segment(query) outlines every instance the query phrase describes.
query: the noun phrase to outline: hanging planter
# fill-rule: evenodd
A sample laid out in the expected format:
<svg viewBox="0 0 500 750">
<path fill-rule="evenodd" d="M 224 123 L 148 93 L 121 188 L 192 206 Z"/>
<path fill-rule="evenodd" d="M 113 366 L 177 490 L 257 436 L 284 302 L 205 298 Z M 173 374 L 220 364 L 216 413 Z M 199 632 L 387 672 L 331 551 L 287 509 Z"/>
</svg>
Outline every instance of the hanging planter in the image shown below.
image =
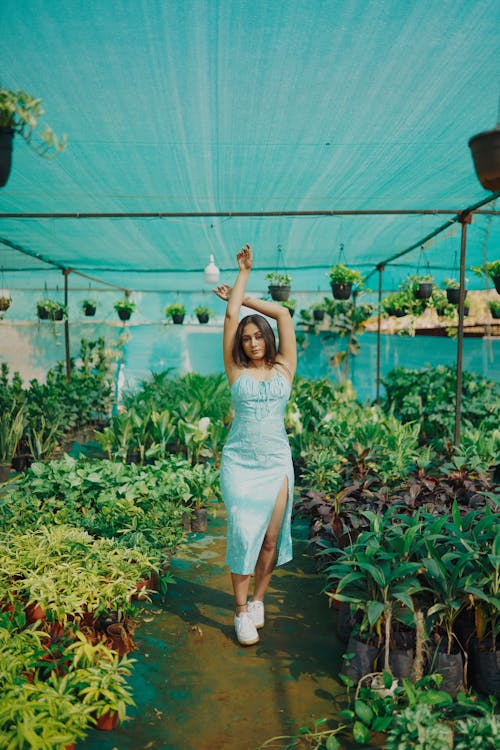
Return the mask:
<svg viewBox="0 0 500 750">
<path fill-rule="evenodd" d="M 7 182 L 10 174 L 12 162 L 13 139 L 14 135 L 14 129 L 10 127 L 0 127 L 0 187 L 3 187 Z"/>
<path fill-rule="evenodd" d="M 330 281 L 333 297 L 338 300 L 346 300 L 350 298 L 354 284 L 360 289 L 363 285 L 363 279 L 360 272 L 351 269 L 340 263 L 333 266 L 327 275 Z"/>
<path fill-rule="evenodd" d="M 127 298 L 114 302 L 114 308 L 116 311 L 120 320 L 125 321 L 129 320 L 136 306 L 135 303 Z"/>
<path fill-rule="evenodd" d="M 495 319 L 500 319 L 500 302 L 495 300 L 489 300 L 488 304 L 491 316 Z"/>
<path fill-rule="evenodd" d="M 43 157 L 52 158 L 66 148 L 66 137 L 60 140 L 51 128 L 44 126 L 43 135 L 39 134 L 39 144 L 33 142 L 39 119 L 43 114 L 42 99 L 33 97 L 29 94 L 20 90 L 16 91 L 0 88 L 0 187 L 4 186 L 9 179 L 12 163 L 13 137 L 16 132 L 27 142 L 36 153 Z"/>
<path fill-rule="evenodd" d="M 482 186 L 487 190 L 494 191 L 500 190 L 500 126 L 495 129 L 482 132 L 470 138 L 469 144 L 477 177 Z"/>
<path fill-rule="evenodd" d="M 11 298 L 4 293 L 0 293 L 0 312 L 4 312 L 8 310 L 11 305 Z"/>
<path fill-rule="evenodd" d="M 85 316 L 89 317 L 93 317 L 95 315 L 97 306 L 95 302 L 92 300 L 84 300 L 82 303 L 82 308 Z"/>
<path fill-rule="evenodd" d="M 446 294 L 448 302 L 452 304 L 458 305 L 460 297 L 460 285 L 456 280 L 452 279 L 446 279 L 444 283 L 445 283 Z M 464 292 L 464 300 L 467 296 L 467 289 Z"/>
<path fill-rule="evenodd" d="M 432 278 L 425 277 L 421 280 L 417 280 L 414 292 L 415 299 L 428 299 L 432 296 L 433 284 Z"/>
<path fill-rule="evenodd" d="M 59 321 L 63 320 L 65 313 L 65 306 L 53 300 L 47 299 L 43 299 L 37 302 L 37 315 L 40 320 L 44 320 Z"/>
<path fill-rule="evenodd" d="M 185 316 L 185 306 L 180 303 L 175 303 L 166 307 L 164 312 L 166 316 L 171 318 L 173 323 L 179 325 L 183 323 Z"/>
<path fill-rule="evenodd" d="M 472 267 L 472 271 L 477 275 L 490 279 L 493 283 L 498 294 L 500 294 L 500 260 L 488 262 L 481 266 Z"/>
<path fill-rule="evenodd" d="M 212 312 L 210 308 L 203 306 L 198 306 L 194 308 L 194 313 L 195 313 L 200 324 L 206 324 L 209 322 Z"/>
<path fill-rule="evenodd" d="M 278 301 L 280 302 L 288 300 L 291 290 L 292 277 L 288 273 L 274 272 L 270 272 L 264 275 L 269 282 L 268 291 L 274 301 Z"/>
</svg>

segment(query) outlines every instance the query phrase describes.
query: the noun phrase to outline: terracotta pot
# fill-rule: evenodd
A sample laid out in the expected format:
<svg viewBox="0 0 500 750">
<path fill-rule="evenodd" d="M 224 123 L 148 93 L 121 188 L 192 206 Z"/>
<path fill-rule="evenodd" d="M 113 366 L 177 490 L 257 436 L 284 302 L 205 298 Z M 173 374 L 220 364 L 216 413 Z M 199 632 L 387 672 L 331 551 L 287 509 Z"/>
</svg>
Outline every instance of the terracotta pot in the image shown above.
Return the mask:
<svg viewBox="0 0 500 750">
<path fill-rule="evenodd" d="M 269 293 L 274 301 L 284 301 L 288 300 L 291 290 L 291 286 L 289 285 L 277 286 L 279 285 L 269 285 L 268 288 Z"/>
<path fill-rule="evenodd" d="M 26 617 L 28 623 L 33 623 L 37 621 L 45 619 L 46 614 L 43 608 L 37 603 L 32 603 L 26 607 L 25 611 Z"/>
<path fill-rule="evenodd" d="M 112 624 L 107 627 L 106 632 L 109 637 L 108 642 L 109 647 L 118 652 L 121 657 L 133 650 L 134 646 L 132 639 L 123 624 L 118 622 Z"/>
<path fill-rule="evenodd" d="M 107 712 L 101 716 L 97 718 L 96 729 L 104 731 L 110 731 L 116 728 L 119 722 L 118 712 Z"/>
</svg>

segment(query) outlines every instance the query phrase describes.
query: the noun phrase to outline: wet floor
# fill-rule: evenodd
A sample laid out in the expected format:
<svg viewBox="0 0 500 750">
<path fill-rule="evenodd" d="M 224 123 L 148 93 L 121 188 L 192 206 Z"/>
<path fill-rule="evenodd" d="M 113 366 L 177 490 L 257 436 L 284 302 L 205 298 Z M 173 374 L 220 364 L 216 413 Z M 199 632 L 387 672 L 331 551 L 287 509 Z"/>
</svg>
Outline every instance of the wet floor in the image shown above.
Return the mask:
<svg viewBox="0 0 500 750">
<path fill-rule="evenodd" d="M 137 648 L 132 655 L 136 660 L 132 681 L 136 706 L 128 711 L 130 719 L 111 733 L 92 731 L 85 741 L 77 744 L 78 750 L 255 750 L 269 737 L 293 734 L 298 728 L 322 717 L 332 718 L 342 706 L 345 692 L 336 677 L 341 667 L 344 647 L 336 638 L 334 616 L 321 589 L 325 579 L 316 573 L 315 563 L 307 553 L 306 526 L 300 519 L 294 522 L 294 560 L 276 571 L 266 598 L 266 623 L 257 646 L 241 647 L 236 641 L 232 624 L 233 606 L 229 576 L 224 564 L 225 518 L 222 506 L 217 506 L 216 514 L 209 518 L 208 534 L 190 536 L 178 551 L 171 567 L 176 583 L 169 588 L 164 607 L 155 601 L 135 634 Z"/>
</svg>

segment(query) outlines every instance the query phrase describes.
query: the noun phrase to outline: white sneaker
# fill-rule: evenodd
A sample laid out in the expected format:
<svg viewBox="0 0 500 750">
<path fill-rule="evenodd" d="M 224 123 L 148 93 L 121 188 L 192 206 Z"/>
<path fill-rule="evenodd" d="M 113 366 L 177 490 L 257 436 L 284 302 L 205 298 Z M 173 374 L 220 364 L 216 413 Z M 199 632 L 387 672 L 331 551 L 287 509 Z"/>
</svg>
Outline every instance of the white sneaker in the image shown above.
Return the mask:
<svg viewBox="0 0 500 750">
<path fill-rule="evenodd" d="M 258 629 L 263 627 L 265 623 L 264 604 L 261 600 L 253 600 L 248 603 L 248 612 L 256 628 Z"/>
<path fill-rule="evenodd" d="M 243 612 L 239 615 L 235 615 L 234 620 L 234 625 L 237 638 L 240 644 L 245 645 L 251 645 L 256 644 L 259 640 L 259 636 L 256 628 L 248 612 Z"/>
</svg>

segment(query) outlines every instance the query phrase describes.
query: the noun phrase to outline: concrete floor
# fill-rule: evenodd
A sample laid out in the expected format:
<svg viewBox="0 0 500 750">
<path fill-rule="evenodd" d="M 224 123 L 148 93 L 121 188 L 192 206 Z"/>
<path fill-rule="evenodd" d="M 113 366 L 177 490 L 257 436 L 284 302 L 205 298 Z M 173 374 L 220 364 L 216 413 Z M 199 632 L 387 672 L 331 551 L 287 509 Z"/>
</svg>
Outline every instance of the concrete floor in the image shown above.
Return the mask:
<svg viewBox="0 0 500 750">
<path fill-rule="evenodd" d="M 344 646 L 336 638 L 334 616 L 321 589 L 325 579 L 316 573 L 314 561 L 306 553 L 307 526 L 300 519 L 294 522 L 294 561 L 276 570 L 266 601 L 267 621 L 258 646 L 240 647 L 235 638 L 232 624 L 233 606 L 229 576 L 224 564 L 225 538 L 225 519 L 223 507 L 219 506 L 209 519 L 208 534 L 190 536 L 178 551 L 172 565 L 176 583 L 169 588 L 164 608 L 156 601 L 140 613 L 143 620 L 135 634 L 137 649 L 132 655 L 137 661 L 132 679 L 136 707 L 129 710 L 129 719 L 111 733 L 92 731 L 84 742 L 78 743 L 77 750 L 256 750 L 266 739 L 278 735 L 287 735 L 321 717 L 334 718 L 344 701 L 344 691 L 336 676 L 341 668 Z"/>
</svg>

